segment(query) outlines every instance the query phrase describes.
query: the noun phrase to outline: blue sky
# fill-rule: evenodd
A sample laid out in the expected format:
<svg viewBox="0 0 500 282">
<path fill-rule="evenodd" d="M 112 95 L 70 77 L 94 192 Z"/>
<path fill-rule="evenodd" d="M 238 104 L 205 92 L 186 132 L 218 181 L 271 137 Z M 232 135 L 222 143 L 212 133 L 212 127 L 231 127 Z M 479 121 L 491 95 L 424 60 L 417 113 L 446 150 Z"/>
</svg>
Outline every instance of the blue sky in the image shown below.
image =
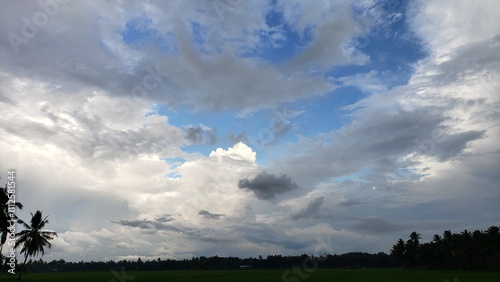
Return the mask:
<svg viewBox="0 0 500 282">
<path fill-rule="evenodd" d="M 309 98 L 268 109 L 264 109 L 248 114 L 241 114 L 238 109 L 228 109 L 221 111 L 194 111 L 187 107 L 171 109 L 164 105 L 159 105 L 158 114 L 168 116 L 170 124 L 180 127 L 197 126 L 201 124 L 217 130 L 218 142 L 214 144 L 195 144 L 186 146 L 184 150 L 192 153 L 199 152 L 207 155 L 219 146 L 231 146 L 235 141 L 229 137 L 243 133 L 254 142 L 267 147 L 274 144 L 267 144 L 269 140 L 263 134 L 267 132 L 278 135 L 270 124 L 270 120 L 277 115 L 273 112 L 279 108 L 303 112 L 288 122 L 293 124 L 292 129 L 278 139 L 285 141 L 296 141 L 298 135 L 310 137 L 337 129 L 349 121 L 346 117 L 347 111 L 343 108 L 369 96 L 371 92 L 354 85 L 343 85 L 335 80 L 375 72 L 373 77 L 381 87 L 388 89 L 408 83 L 414 63 L 425 56 L 420 40 L 408 29 L 406 15 L 391 16 L 392 7 L 381 4 L 381 14 L 395 18 L 381 27 L 376 26 L 354 39 L 353 44 L 363 46 L 358 50 L 368 57 L 366 64 L 346 64 L 332 67 L 324 72 L 323 77 L 334 85 L 338 84 L 338 88 L 319 97 Z M 299 54 L 313 41 L 310 30 L 306 29 L 302 34 L 292 29 L 283 18 L 283 11 L 278 4 L 273 2 L 265 18 L 266 24 L 269 28 L 278 30 L 280 36 L 277 45 L 270 44 L 269 33 L 261 32 L 259 40 L 263 42 L 263 46 L 246 52 L 235 51 L 235 56 L 250 57 L 268 62 L 278 67 Z M 165 44 L 163 39 L 158 36 L 158 31 L 151 28 L 152 20 L 142 16 L 127 22 L 124 30 L 121 34 L 124 42 L 136 48 L 141 48 L 141 44 L 149 40 L 171 52 L 172 44 Z M 207 30 L 197 22 L 191 22 L 193 49 L 202 50 L 205 43 L 203 34 Z M 258 162 L 264 161 L 266 150 L 257 149 Z M 402 12 L 408 3 L 403 2 L 397 9 Z M 272 143 L 279 143 L 277 139 Z"/>
<path fill-rule="evenodd" d="M 0 158 L 0 176 L 5 179 L 7 169 L 17 168 L 19 185 L 16 196 L 25 206 L 17 215 L 27 221 L 30 213 L 40 209 L 51 219 L 48 227 L 59 234 L 44 257 L 49 260 L 62 258 L 68 261 L 175 258 L 211 255 L 253 257 L 272 255 L 389 251 L 394 243 L 417 229 L 425 242 L 445 230 L 481 229 L 500 224 L 498 160 L 500 133 L 498 125 L 499 107 L 498 1 L 391 1 L 387 0 L 343 1 L 234 1 L 219 0 L 213 1 L 129 1 L 125 4 L 100 1 L 73 1 L 66 3 L 51 1 L 3 1 L 0 17 L 0 89 L 1 123 Z M 47 22 L 40 22 L 40 13 L 47 13 Z M 316 242 L 330 242 L 327 249 Z"/>
</svg>

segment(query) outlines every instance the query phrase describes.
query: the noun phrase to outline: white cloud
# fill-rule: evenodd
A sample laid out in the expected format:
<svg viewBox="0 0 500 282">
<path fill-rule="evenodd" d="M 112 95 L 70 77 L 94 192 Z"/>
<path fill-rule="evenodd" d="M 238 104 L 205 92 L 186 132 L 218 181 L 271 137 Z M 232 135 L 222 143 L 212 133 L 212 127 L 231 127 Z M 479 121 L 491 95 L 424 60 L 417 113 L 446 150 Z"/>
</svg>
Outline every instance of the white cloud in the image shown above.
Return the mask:
<svg viewBox="0 0 500 282">
<path fill-rule="evenodd" d="M 410 12 L 414 14 L 411 20 L 411 26 L 422 39 L 438 63 L 449 58 L 450 51 L 462 46 L 486 40 L 498 35 L 498 29 L 499 19 L 495 11 L 500 7 L 498 1 L 491 0 L 489 1 L 476 2 L 466 1 L 442 1 L 430 3 L 426 1 L 418 1 L 410 4 Z"/>
</svg>

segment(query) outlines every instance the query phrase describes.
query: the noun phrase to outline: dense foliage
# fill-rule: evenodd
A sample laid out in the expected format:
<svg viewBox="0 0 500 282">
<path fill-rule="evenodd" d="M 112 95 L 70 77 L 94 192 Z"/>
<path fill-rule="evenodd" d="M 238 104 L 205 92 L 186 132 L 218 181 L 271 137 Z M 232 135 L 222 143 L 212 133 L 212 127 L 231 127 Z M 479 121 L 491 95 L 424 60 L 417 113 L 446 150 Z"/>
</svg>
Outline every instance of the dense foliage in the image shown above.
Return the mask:
<svg viewBox="0 0 500 282">
<path fill-rule="evenodd" d="M 325 255 L 317 257 L 313 257 L 305 255 L 293 256 L 272 255 L 265 258 L 253 258 L 221 257 L 217 256 L 209 257 L 194 257 L 190 259 L 179 260 L 167 259 L 148 260 L 144 261 L 139 259 L 132 261 L 122 260 L 117 262 L 113 261 L 67 262 L 62 259 L 49 262 L 41 260 L 29 260 L 26 265 L 29 272 L 50 272 L 55 271 L 59 272 L 76 271 L 101 271 L 124 268 L 131 271 L 138 270 L 201 270 L 224 269 L 238 269 L 242 266 L 251 266 L 251 268 L 290 268 L 294 266 L 309 268 L 352 268 L 375 267 L 381 268 L 390 267 L 396 263 L 388 254 L 382 253 L 375 254 L 363 253 L 347 253 L 340 255 Z"/>
<path fill-rule="evenodd" d="M 423 267 L 433 269 L 465 269 L 500 270 L 500 228 L 496 226 L 491 226 L 486 231 L 476 230 L 472 232 L 465 230 L 460 233 L 452 233 L 448 230 L 443 233 L 443 236 L 436 234 L 431 241 L 423 244 L 420 243 L 420 234 L 416 232 L 411 233 L 408 240 L 406 242 L 401 239 L 394 245 L 391 251 L 391 256 L 395 257 L 403 266 L 413 268 L 419 268 Z"/>
</svg>

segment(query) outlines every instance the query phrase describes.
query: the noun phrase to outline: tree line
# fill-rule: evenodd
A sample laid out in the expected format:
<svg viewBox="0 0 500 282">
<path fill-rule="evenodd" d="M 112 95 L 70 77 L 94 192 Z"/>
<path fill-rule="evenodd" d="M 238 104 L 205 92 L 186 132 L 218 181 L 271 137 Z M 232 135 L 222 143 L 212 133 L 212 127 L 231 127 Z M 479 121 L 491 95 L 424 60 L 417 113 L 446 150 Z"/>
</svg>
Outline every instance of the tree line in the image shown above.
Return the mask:
<svg viewBox="0 0 500 282">
<path fill-rule="evenodd" d="M 416 232 L 412 232 L 406 242 L 402 239 L 398 240 L 391 250 L 391 256 L 397 258 L 398 263 L 404 267 L 415 268 L 444 269 L 483 270 L 500 270 L 500 228 L 496 226 L 491 226 L 486 231 L 476 230 L 472 232 L 465 230 L 460 233 L 453 233 L 449 230 L 445 231 L 442 236 L 436 234 L 430 242 L 420 244 L 421 235 Z"/>
<path fill-rule="evenodd" d="M 49 262 L 41 260 L 30 260 L 25 264 L 31 272 L 47 272 L 94 271 L 106 271 L 123 268 L 133 271 L 189 270 L 238 269 L 242 266 L 248 266 L 261 269 L 272 268 L 289 268 L 306 264 L 310 267 L 317 268 L 386 268 L 431 269 L 500 270 L 500 227 L 492 226 L 484 231 L 478 230 L 471 232 L 465 230 L 460 233 L 452 233 L 448 230 L 444 232 L 442 236 L 436 234 L 431 241 L 426 243 L 420 243 L 421 235 L 415 231 L 411 233 L 408 240 L 399 239 L 388 254 L 381 252 L 374 254 L 362 252 L 352 252 L 341 254 L 325 254 L 318 256 L 298 255 L 294 256 L 270 255 L 264 258 L 260 256 L 256 258 L 222 257 L 217 256 L 207 257 L 203 256 L 180 260 L 168 259 L 143 260 L 139 258 L 135 260 L 105 261 L 93 261 L 67 262 L 62 259 Z"/>
<path fill-rule="evenodd" d="M 68 262 L 62 259 L 58 260 L 53 260 L 49 262 L 42 259 L 34 260 L 30 259 L 26 264 L 26 268 L 31 272 L 61 272 L 84 271 L 106 271 L 124 268 L 131 271 L 150 271 L 173 270 L 197 270 L 228 269 L 240 269 L 241 266 L 248 266 L 259 269 L 286 268 L 307 264 L 308 267 L 329 268 L 362 268 L 367 267 L 380 268 L 395 267 L 396 261 L 387 254 L 382 252 L 376 254 L 372 254 L 360 252 L 352 252 L 339 255 L 331 255 L 309 256 L 305 254 L 293 256 L 271 255 L 264 258 L 260 256 L 256 258 L 252 257 L 247 258 L 214 256 L 210 257 L 201 256 L 188 259 L 177 260 L 173 259 L 165 259 L 143 260 L 139 257 L 137 260 L 103 261 L 92 261 Z"/>
</svg>

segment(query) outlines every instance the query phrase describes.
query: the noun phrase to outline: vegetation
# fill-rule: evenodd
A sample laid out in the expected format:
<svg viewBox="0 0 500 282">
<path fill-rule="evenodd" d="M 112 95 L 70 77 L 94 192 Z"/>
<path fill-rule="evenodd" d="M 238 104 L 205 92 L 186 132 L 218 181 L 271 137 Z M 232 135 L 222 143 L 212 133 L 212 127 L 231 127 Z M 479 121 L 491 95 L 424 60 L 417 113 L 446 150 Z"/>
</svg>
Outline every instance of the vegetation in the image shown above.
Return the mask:
<svg viewBox="0 0 500 282">
<path fill-rule="evenodd" d="M 465 230 L 462 232 L 453 234 L 448 230 L 444 232 L 442 238 L 439 234 L 434 235 L 433 240 L 423 244 L 419 243 L 420 235 L 416 232 L 412 232 L 405 243 L 402 238 L 398 240 L 391 250 L 391 255 L 398 260 L 401 265 L 411 268 L 446 269 L 481 270 L 500 270 L 500 228 L 496 226 L 491 226 L 486 231 L 476 230 L 472 232 Z"/>
<path fill-rule="evenodd" d="M 13 250 L 22 245 L 20 253 L 25 253 L 25 258 L 18 279 L 20 281 L 28 256 L 44 255 L 44 247 L 51 247 L 50 240 L 57 236 L 56 232 L 48 231 L 43 229 L 48 222 L 47 217 L 43 218 L 41 211 L 37 211 L 34 215 L 31 212 L 31 224 L 29 225 L 21 219 L 18 218 L 15 212 L 16 208 L 22 209 L 23 205 L 15 200 L 15 187 L 9 187 L 11 181 L 4 189 L 0 189 L 0 231 L 1 235 L 0 248 L 0 254 L 2 253 L 3 247 L 9 237 L 9 245 L 14 245 Z M 23 225 L 25 229 L 15 234 L 15 222 Z M 17 259 L 15 262 L 10 261 L 11 258 L 5 257 L 5 270 L 10 262 L 15 267 L 17 263 Z M 15 175 L 10 175 L 9 180 L 15 178 Z M 8 272 L 13 276 L 13 268 Z"/>
<path fill-rule="evenodd" d="M 318 268 L 361 268 L 365 267 L 378 268 L 388 268 L 395 265 L 396 261 L 387 254 L 383 253 L 374 254 L 362 253 L 348 253 L 339 255 L 325 255 L 317 257 L 311 257 L 306 255 L 292 256 L 273 255 L 266 258 L 253 258 L 221 257 L 217 256 L 209 257 L 194 257 L 190 259 L 179 260 L 167 259 L 148 260 L 144 261 L 140 259 L 133 261 L 122 260 L 117 262 L 113 261 L 67 262 L 63 259 L 46 262 L 41 259 L 37 260 L 29 260 L 26 266 L 31 272 L 53 272 L 96 271 L 108 271 L 112 269 L 126 269 L 130 271 L 148 271 L 171 270 L 220 270 L 239 269 L 243 265 L 249 265 L 253 269 L 279 269 L 305 265 L 309 267 L 313 267 L 317 265 Z"/>
<path fill-rule="evenodd" d="M 15 206 L 17 208 L 22 209 L 24 205 L 14 200 L 14 204 L 12 206 L 12 200 L 8 192 L 8 186 L 6 185 L 4 189 L 0 189 L 0 231 L 1 235 L 0 250 L 0 255 L 3 249 L 3 246 L 6 242 L 9 232 L 9 228 L 11 225 L 12 220 L 16 220 L 18 219 L 15 213 L 10 213 L 9 207 Z"/>
<path fill-rule="evenodd" d="M 19 218 L 18 222 L 24 226 L 25 230 L 22 231 L 16 234 L 16 242 L 14 248 L 17 248 L 18 246 L 22 246 L 20 253 L 25 253 L 25 258 L 21 270 L 23 270 L 27 260 L 28 256 L 35 256 L 40 253 L 43 257 L 44 251 L 44 246 L 51 247 L 50 239 L 51 240 L 56 236 L 57 236 L 56 232 L 49 231 L 43 230 L 43 229 L 48 222 L 47 217 L 43 218 L 41 211 L 37 211 L 34 215 L 31 213 L 32 217 L 30 226 Z M 20 271 L 18 279 L 22 279 L 21 278 L 23 271 Z"/>
<path fill-rule="evenodd" d="M 294 275 L 284 275 L 288 269 L 268 269 L 266 270 L 215 270 L 204 272 L 198 270 L 194 271 L 142 271 L 138 272 L 117 270 L 113 271 L 89 272 L 45 273 L 32 273 L 25 275 L 23 280 L 37 282 L 86 282 L 90 281 L 101 282 L 119 281 L 148 282 L 178 281 L 205 282 L 215 281 L 220 282 L 231 281 L 248 282 L 252 281 L 275 282 L 303 282 L 332 281 L 345 282 L 349 281 L 384 282 L 398 282 L 402 281 L 409 282 L 433 281 L 440 282 L 485 282 L 500 281 L 500 273 L 492 272 L 482 272 L 436 271 L 422 270 L 408 271 L 396 269 L 391 270 L 383 269 L 357 269 L 353 270 L 347 269 L 319 269 L 304 276 Z"/>
</svg>

